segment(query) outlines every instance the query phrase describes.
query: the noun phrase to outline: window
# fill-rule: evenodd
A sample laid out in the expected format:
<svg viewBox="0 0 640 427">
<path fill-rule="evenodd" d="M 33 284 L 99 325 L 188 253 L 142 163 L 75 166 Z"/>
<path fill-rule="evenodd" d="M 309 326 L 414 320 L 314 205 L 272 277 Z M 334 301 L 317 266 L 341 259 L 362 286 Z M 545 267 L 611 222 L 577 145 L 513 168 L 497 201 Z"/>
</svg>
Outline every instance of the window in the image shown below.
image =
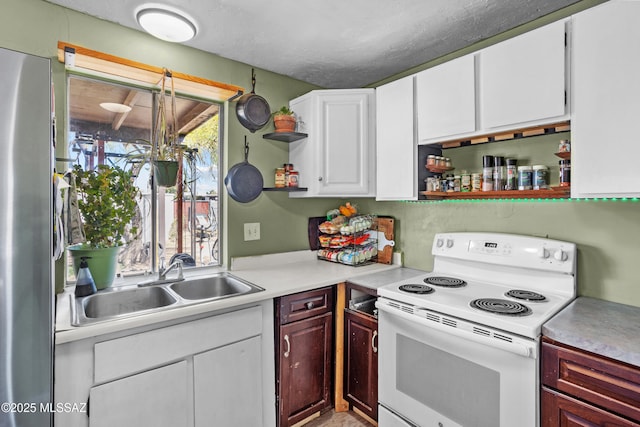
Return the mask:
<svg viewBox="0 0 640 427">
<path fill-rule="evenodd" d="M 79 165 L 89 171 L 101 163 L 134 171 L 135 182 L 143 195 L 138 205 L 139 213 L 134 220 L 139 234 L 131 237 L 119 254 L 119 272 L 125 275 L 157 270 L 159 259 L 164 258 L 166 266 L 177 257 L 183 260 L 185 267 L 220 265 L 219 219 L 219 199 L 220 183 L 218 166 L 220 157 L 220 115 L 223 109 L 221 104 L 177 95 L 176 104 L 179 133 L 186 148 L 182 163 L 182 175 L 174 188 L 153 187 L 150 177 L 150 165 L 146 159 L 158 99 L 160 90 L 143 88 L 71 74 L 68 80 L 68 156 L 69 166 Z M 72 278 L 73 272 L 71 267 L 67 275 Z"/>
</svg>

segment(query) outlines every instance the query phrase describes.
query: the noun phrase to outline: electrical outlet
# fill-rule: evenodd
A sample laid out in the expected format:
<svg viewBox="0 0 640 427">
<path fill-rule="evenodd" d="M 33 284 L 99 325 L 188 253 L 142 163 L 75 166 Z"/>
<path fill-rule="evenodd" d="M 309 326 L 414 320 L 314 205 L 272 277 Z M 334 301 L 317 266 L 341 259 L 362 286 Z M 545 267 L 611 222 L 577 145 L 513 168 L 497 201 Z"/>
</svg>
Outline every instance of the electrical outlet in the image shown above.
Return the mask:
<svg viewBox="0 0 640 427">
<path fill-rule="evenodd" d="M 260 240 L 260 223 L 245 223 L 244 226 L 244 241 Z"/>
</svg>

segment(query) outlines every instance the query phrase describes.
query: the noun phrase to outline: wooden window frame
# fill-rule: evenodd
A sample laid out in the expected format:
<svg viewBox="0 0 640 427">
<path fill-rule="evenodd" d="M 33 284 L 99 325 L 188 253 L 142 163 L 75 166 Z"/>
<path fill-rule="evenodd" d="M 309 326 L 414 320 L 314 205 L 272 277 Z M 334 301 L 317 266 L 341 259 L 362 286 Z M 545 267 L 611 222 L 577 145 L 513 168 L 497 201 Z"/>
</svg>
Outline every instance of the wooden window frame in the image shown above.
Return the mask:
<svg viewBox="0 0 640 427">
<path fill-rule="evenodd" d="M 74 65 L 66 64 L 67 69 L 80 71 L 85 70 L 105 75 L 109 75 L 119 79 L 125 79 L 134 81 L 150 87 L 161 88 L 160 82 L 167 71 L 163 68 L 142 63 L 100 52 L 65 42 L 58 41 L 58 61 L 65 64 L 65 50 L 71 50 L 74 55 Z M 171 71 L 176 92 L 220 102 L 230 101 L 244 94 L 244 87 L 214 81 L 174 71 Z"/>
</svg>

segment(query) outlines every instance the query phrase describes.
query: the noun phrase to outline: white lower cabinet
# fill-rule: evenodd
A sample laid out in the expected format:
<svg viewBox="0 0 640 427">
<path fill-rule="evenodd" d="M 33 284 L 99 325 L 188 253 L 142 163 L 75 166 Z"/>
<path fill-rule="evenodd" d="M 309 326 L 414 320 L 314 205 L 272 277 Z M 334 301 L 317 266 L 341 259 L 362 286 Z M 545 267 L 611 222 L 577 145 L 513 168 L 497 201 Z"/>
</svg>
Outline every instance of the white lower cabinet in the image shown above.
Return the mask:
<svg viewBox="0 0 640 427">
<path fill-rule="evenodd" d="M 184 426 L 188 425 L 190 407 L 188 399 L 188 369 L 186 360 L 173 364 L 104 384 L 91 388 L 89 395 L 89 404 L 90 412 L 89 427 L 138 427 L 143 426 L 166 427 Z"/>
<path fill-rule="evenodd" d="M 260 337 L 254 337 L 194 356 L 194 390 L 195 412 L 195 427 L 209 426 L 213 424 L 223 426 L 262 426 L 262 387 L 261 370 L 262 366 L 260 353 L 261 345 Z"/>
<path fill-rule="evenodd" d="M 229 312 L 160 327 L 153 325 L 56 345 L 54 395 L 57 403 L 87 404 L 86 412 L 56 412 L 55 426 L 74 427 L 137 427 L 141 426 L 166 427 L 242 426 L 275 427 L 275 368 L 273 348 L 273 300 L 267 300 L 258 305 Z"/>
</svg>

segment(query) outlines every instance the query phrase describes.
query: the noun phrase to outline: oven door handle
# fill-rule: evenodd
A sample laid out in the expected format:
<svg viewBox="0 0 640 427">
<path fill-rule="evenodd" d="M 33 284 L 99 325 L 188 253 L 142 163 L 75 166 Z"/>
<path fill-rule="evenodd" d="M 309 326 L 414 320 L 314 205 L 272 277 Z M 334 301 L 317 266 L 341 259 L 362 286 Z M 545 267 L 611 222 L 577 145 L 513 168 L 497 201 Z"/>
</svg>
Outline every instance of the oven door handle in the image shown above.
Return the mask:
<svg viewBox="0 0 640 427">
<path fill-rule="evenodd" d="M 417 315 L 407 313 L 397 309 L 390 308 L 383 303 L 376 303 L 377 308 L 391 315 L 400 317 L 408 321 L 412 322 L 467 340 L 492 347 L 497 348 L 525 357 L 531 357 L 535 359 L 536 357 L 532 348 L 521 343 L 513 342 L 509 342 L 499 339 L 484 336 L 451 326 L 447 326 L 437 322 L 425 319 Z"/>
</svg>

